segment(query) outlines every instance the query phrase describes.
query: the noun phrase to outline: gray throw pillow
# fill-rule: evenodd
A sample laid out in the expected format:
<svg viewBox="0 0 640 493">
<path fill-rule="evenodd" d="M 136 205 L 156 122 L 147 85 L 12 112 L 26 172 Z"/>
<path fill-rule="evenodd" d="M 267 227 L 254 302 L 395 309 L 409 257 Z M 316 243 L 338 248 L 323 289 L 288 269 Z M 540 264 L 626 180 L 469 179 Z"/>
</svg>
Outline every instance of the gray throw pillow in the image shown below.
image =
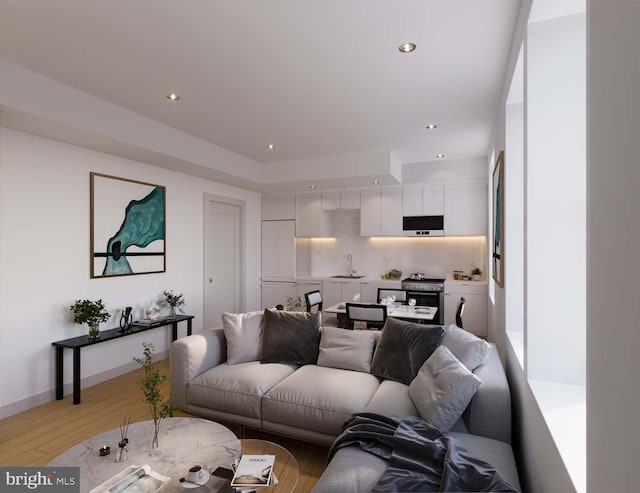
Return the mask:
<svg viewBox="0 0 640 493">
<path fill-rule="evenodd" d="M 471 371 L 483 364 L 492 348 L 491 344 L 464 330 L 453 324 L 447 328 L 441 344 L 448 347 L 455 357 Z"/>
<path fill-rule="evenodd" d="M 293 312 L 265 309 L 263 317 L 263 328 L 262 347 L 260 363 L 282 363 L 302 365 L 311 364 L 316 364 L 318 358 L 320 337 L 319 325 L 320 313 Z"/>
<path fill-rule="evenodd" d="M 376 333 L 371 331 L 356 331 L 333 327 L 324 326 L 321 330 L 321 334 L 320 347 L 317 365 L 327 367 L 343 369 L 369 373 L 370 371 L 372 355 L 374 347 Z"/>
<path fill-rule="evenodd" d="M 379 377 L 396 381 L 409 385 L 427 359 L 440 344 L 444 334 L 444 327 L 437 325 L 426 325 L 409 322 L 389 317 L 383 327 L 381 336 L 374 354 L 371 366 L 371 374 Z"/>
<path fill-rule="evenodd" d="M 440 429 L 444 433 L 449 431 L 460 418 L 481 384 L 480 379 L 468 370 L 453 354 L 446 346 L 440 345 L 426 361 L 409 387 L 409 394 L 421 418 Z"/>
</svg>

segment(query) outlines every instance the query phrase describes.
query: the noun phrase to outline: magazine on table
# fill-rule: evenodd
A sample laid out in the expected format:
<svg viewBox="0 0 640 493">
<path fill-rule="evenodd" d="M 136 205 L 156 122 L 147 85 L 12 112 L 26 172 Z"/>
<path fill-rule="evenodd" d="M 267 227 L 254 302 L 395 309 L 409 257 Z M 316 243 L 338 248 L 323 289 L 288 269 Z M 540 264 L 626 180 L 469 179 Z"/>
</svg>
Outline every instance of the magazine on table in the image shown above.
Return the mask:
<svg viewBox="0 0 640 493">
<path fill-rule="evenodd" d="M 272 485 L 273 468 L 275 460 L 275 455 L 248 455 L 244 454 L 240 459 L 231 482 L 231 486 L 237 488 L 254 488 Z"/>
</svg>

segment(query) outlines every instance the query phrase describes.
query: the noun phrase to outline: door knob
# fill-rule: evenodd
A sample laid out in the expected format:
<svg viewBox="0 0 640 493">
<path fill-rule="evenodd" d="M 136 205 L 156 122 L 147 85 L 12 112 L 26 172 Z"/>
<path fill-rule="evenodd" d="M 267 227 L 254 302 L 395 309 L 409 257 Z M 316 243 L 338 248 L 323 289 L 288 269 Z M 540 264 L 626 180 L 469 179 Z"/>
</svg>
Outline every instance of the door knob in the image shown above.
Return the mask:
<svg viewBox="0 0 640 493">
<path fill-rule="evenodd" d="M 209 283 L 212 283 L 213 282 L 212 278 L 209 278 Z"/>
</svg>

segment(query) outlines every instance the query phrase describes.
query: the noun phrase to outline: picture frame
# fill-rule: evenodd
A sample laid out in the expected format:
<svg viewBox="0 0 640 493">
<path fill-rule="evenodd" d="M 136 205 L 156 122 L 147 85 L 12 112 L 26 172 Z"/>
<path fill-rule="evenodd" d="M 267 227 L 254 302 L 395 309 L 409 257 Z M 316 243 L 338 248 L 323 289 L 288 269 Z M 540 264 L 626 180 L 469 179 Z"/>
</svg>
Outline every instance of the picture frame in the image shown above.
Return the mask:
<svg viewBox="0 0 640 493">
<path fill-rule="evenodd" d="M 139 181 L 91 172 L 90 177 L 90 278 L 101 278 L 142 274 L 166 272 L 166 187 Z"/>
<path fill-rule="evenodd" d="M 492 250 L 492 265 L 493 279 L 500 287 L 504 287 L 504 270 L 505 254 L 504 231 L 504 215 L 505 211 L 504 194 L 504 151 L 500 151 L 493 170 L 492 177 L 492 227 L 493 233 Z"/>
</svg>

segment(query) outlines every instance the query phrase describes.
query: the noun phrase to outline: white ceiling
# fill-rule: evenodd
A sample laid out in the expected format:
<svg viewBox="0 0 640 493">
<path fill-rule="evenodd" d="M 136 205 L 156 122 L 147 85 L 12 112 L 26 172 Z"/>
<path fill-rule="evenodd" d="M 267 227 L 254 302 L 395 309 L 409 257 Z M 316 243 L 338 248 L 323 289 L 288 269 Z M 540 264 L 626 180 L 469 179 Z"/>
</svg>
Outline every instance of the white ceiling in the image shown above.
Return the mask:
<svg viewBox="0 0 640 493">
<path fill-rule="evenodd" d="M 180 2 L 165 0 L 0 0 L 0 58 L 249 158 L 260 163 L 282 163 L 326 156 L 388 150 L 402 163 L 434 161 L 436 154 L 443 153 L 447 159 L 461 159 L 486 155 L 502 89 L 507 60 L 520 0 L 187 0 Z M 408 40 L 419 45 L 413 54 L 401 54 L 397 46 Z M 170 90 L 180 94 L 182 100 L 174 104 L 164 97 Z M 424 130 L 430 121 L 439 124 L 435 131 Z M 271 152 L 265 146 L 272 141 L 277 147 Z"/>
</svg>

